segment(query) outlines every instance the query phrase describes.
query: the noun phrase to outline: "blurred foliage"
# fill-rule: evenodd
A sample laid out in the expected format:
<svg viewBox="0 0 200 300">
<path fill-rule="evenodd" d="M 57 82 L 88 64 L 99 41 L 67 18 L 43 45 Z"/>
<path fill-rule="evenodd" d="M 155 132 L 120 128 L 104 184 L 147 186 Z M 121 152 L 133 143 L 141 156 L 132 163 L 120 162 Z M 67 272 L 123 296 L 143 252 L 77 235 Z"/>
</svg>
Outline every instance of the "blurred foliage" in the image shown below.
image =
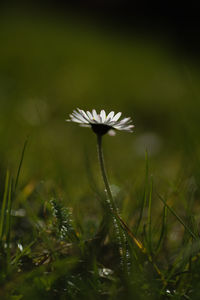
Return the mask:
<svg viewBox="0 0 200 300">
<path fill-rule="evenodd" d="M 8 255 L 4 248 L 2 260 L 12 258 L 11 270 L 5 265 L 5 272 L 1 282 L 9 278 L 2 293 L 10 289 L 15 291 L 12 299 L 28 299 L 55 299 L 60 291 L 59 299 L 70 298 L 93 299 L 98 294 L 107 299 L 133 295 L 140 297 L 140 287 L 148 299 L 154 299 L 163 284 L 160 279 L 151 260 L 153 254 L 165 271 L 168 282 L 170 297 L 177 292 L 177 299 L 182 296 L 182 290 L 189 296 L 192 279 L 188 284 L 188 290 L 184 288 L 183 271 L 186 282 L 188 278 L 185 269 L 189 263 L 190 270 L 194 269 L 194 282 L 198 288 L 198 265 L 192 262 L 197 260 L 199 249 L 198 242 L 191 240 L 187 227 L 198 236 L 200 167 L 199 126 L 199 83 L 200 75 L 197 62 L 193 58 L 185 56 L 175 48 L 170 40 L 158 39 L 148 32 L 139 35 L 128 32 L 117 32 L 113 26 L 99 26 L 69 13 L 64 17 L 34 13 L 26 14 L 6 11 L 0 19 L 0 105 L 1 109 L 0 130 L 0 194 L 5 204 L 1 211 L 1 225 L 6 220 L 8 227 L 12 226 L 11 234 L 2 232 L 2 238 L 13 241 Z M 92 238 L 99 232 L 103 234 L 105 226 L 100 216 L 105 212 L 102 203 L 105 198 L 97 160 L 95 135 L 89 130 L 64 121 L 76 106 L 86 110 L 99 109 L 122 111 L 124 116 L 132 116 L 135 129 L 133 134 L 119 133 L 114 137 L 105 136 L 104 141 L 105 158 L 112 190 L 123 217 L 128 223 L 132 231 L 141 237 L 150 256 L 138 253 L 127 238 L 133 259 L 132 282 L 127 281 L 120 273 L 116 242 L 111 239 L 101 249 Z M 28 142 L 18 186 L 12 196 L 12 210 L 10 202 L 12 177 L 4 189 L 6 170 L 16 178 L 22 149 L 28 136 Z M 162 194 L 170 207 L 176 207 L 167 217 L 166 209 L 156 194 Z M 118 280 L 123 280 L 125 289 L 121 289 Z M 2 239 L 1 249 L 6 247 Z M 93 247 L 98 250 L 95 257 Z M 6 204 L 12 217 L 11 222 Z M 165 297 L 168 290 L 162 290 Z M 139 272 L 142 264 L 144 272 Z M 149 158 L 145 160 L 146 150 Z M 76 221 L 74 226 L 71 215 Z M 88 289 L 92 295 L 88 298 Z"/>
<path fill-rule="evenodd" d="M 74 208 L 79 205 L 79 215 L 86 210 L 91 215 L 95 214 L 97 203 L 91 190 L 87 174 L 87 160 L 89 160 L 94 177 L 98 182 L 100 178 L 96 155 L 96 144 L 95 137 L 90 131 L 64 121 L 76 106 L 88 110 L 94 108 L 99 109 L 122 111 L 124 116 L 132 116 L 136 131 L 132 134 L 117 134 L 115 138 L 105 137 L 104 143 L 106 159 L 111 183 L 126 191 L 135 195 L 144 179 L 145 167 L 144 159 L 146 149 L 149 155 L 151 171 L 158 185 L 166 191 L 170 188 L 176 190 L 177 186 L 191 180 L 198 181 L 199 149 L 198 139 L 199 135 L 199 71 L 192 58 L 183 56 L 174 48 L 170 40 L 157 39 L 148 32 L 140 35 L 116 31 L 110 26 L 99 26 L 81 17 L 67 13 L 65 18 L 54 15 L 34 13 L 24 14 L 17 11 L 6 11 L 0 21 L 1 46 L 0 51 L 0 101 L 1 109 L 0 132 L 1 143 L 0 154 L 1 175 L 8 166 L 15 174 L 21 150 L 25 139 L 30 136 L 22 174 L 20 179 L 22 186 L 27 184 L 41 182 L 36 190 L 40 193 L 41 189 L 56 190 L 66 201 L 72 203 Z M 126 205 L 132 205 L 128 199 Z M 182 177 L 184 182 L 180 182 Z"/>
<path fill-rule="evenodd" d="M 84 150 L 88 152 L 94 165 L 95 161 L 95 141 L 90 132 L 79 128 L 74 125 L 66 124 L 65 120 L 70 112 L 77 107 L 89 110 L 93 108 L 120 111 L 126 116 L 131 116 L 136 126 L 134 135 L 119 134 L 114 138 L 105 138 L 106 154 L 113 171 L 117 177 L 134 179 L 144 160 L 145 147 L 153 153 L 152 160 L 158 173 L 162 172 L 175 176 L 180 166 L 182 157 L 190 160 L 194 160 L 194 154 L 198 156 L 198 119 L 199 71 L 192 60 L 185 58 L 173 49 L 173 45 L 169 41 L 157 40 L 148 34 L 139 36 L 114 32 L 114 28 L 100 28 L 81 19 L 77 19 L 71 15 L 67 15 L 65 20 L 43 15 L 21 15 L 5 13 L 0 22 L 1 29 L 0 70 L 0 98 L 2 116 L 0 121 L 1 151 L 1 165 L 11 164 L 15 170 L 15 163 L 26 137 L 30 135 L 30 142 L 23 173 L 25 178 L 35 177 L 44 180 L 56 179 L 57 183 L 68 192 L 70 197 L 84 193 L 87 185 L 84 167 Z M 78 187 L 73 184 L 78 175 L 81 180 Z M 119 166 L 118 161 L 124 162 Z"/>
<path fill-rule="evenodd" d="M 30 202 L 32 207 L 39 206 L 40 201 L 46 198 L 45 193 L 56 191 L 60 197 L 72 205 L 79 218 L 85 217 L 85 210 L 92 219 L 100 209 L 91 187 L 91 177 L 96 181 L 95 185 L 102 190 L 96 154 L 96 145 L 95 136 L 87 129 L 80 128 L 75 124 L 66 123 L 65 120 L 74 108 L 78 107 L 88 110 L 94 108 L 99 109 L 122 111 L 124 116 L 132 116 L 136 131 L 132 134 L 117 133 L 116 137 L 105 137 L 104 141 L 105 155 L 111 184 L 119 189 L 121 202 L 125 214 L 130 214 L 137 202 L 141 203 L 145 170 L 145 150 L 149 156 L 150 171 L 154 178 L 156 188 L 167 194 L 169 190 L 177 193 L 191 185 L 199 185 L 199 103 L 199 67 L 191 57 L 184 57 L 181 50 L 177 51 L 170 40 L 156 39 L 149 31 L 140 35 L 129 32 L 117 32 L 110 26 L 99 26 L 83 18 L 69 13 L 62 17 L 34 12 L 24 14 L 17 11 L 9 11 L 2 13 L 0 36 L 1 40 L 0 57 L 0 101 L 1 109 L 0 132 L 1 143 L 0 154 L 1 178 L 8 166 L 14 175 L 17 169 L 21 150 L 25 140 L 29 137 L 28 145 L 20 181 L 22 186 L 31 194 L 34 189 L 34 201 Z M 88 170 L 88 163 L 90 167 L 90 176 Z M 21 195 L 19 201 L 23 202 Z"/>
</svg>

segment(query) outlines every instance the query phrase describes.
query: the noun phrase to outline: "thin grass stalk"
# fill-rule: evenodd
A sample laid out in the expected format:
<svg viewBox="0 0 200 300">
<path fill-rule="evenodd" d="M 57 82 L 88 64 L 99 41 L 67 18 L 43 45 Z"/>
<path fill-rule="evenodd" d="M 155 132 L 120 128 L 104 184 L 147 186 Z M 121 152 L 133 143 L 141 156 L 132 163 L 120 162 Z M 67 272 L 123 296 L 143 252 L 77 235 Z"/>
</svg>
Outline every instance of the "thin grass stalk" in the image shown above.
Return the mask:
<svg viewBox="0 0 200 300">
<path fill-rule="evenodd" d="M 148 245 L 150 253 L 152 254 L 152 194 L 153 184 L 153 180 L 151 180 L 150 190 L 149 195 L 148 212 L 148 222 L 147 220 L 148 226 Z"/>
<path fill-rule="evenodd" d="M 136 227 L 135 233 L 136 235 L 139 230 L 141 223 L 143 215 L 144 209 L 146 205 L 147 201 L 148 185 L 149 169 L 148 158 L 148 154 L 146 150 L 145 157 L 145 181 L 144 192 L 143 196 L 142 201 L 140 212 L 139 218 L 136 226 Z"/>
<path fill-rule="evenodd" d="M 166 229 L 167 223 L 167 212 L 168 210 L 166 206 L 165 205 L 163 209 L 162 220 L 162 224 L 160 236 L 155 250 L 156 254 L 156 256 L 159 252 L 163 243 L 164 237 L 165 237 L 167 228 Z"/>
<path fill-rule="evenodd" d="M 120 220 L 121 224 L 125 231 L 128 235 L 133 241 L 136 246 L 140 249 L 140 251 L 146 255 L 149 261 L 150 262 L 151 262 L 158 275 L 160 276 L 161 280 L 162 281 L 164 286 L 168 285 L 167 284 L 167 282 L 163 274 L 160 270 L 156 263 L 154 262 L 152 257 L 151 254 L 149 254 L 147 250 L 144 246 L 135 236 L 127 225 L 117 213 L 116 217 Z"/>
<path fill-rule="evenodd" d="M 24 159 L 25 151 L 27 146 L 28 140 L 28 138 L 27 138 L 24 143 L 24 144 L 21 155 L 19 165 L 18 167 L 16 179 L 14 188 L 14 192 L 15 194 L 18 184 L 19 178 L 22 165 Z"/>
<path fill-rule="evenodd" d="M 188 232 L 194 240 L 198 240 L 198 237 L 196 236 L 182 219 L 181 217 L 177 215 L 177 214 L 174 210 L 174 209 L 170 207 L 162 197 L 158 194 L 157 194 L 159 198 L 168 209 L 177 219 L 183 226 Z"/>
<path fill-rule="evenodd" d="M 8 195 L 7 205 L 6 216 L 5 233 L 6 238 L 7 250 L 6 254 L 7 258 L 7 267 L 10 261 L 10 237 L 11 221 L 11 214 L 12 198 L 12 183 L 11 181 L 9 182 Z"/>
<path fill-rule="evenodd" d="M 8 199 L 7 203 L 6 216 L 6 220 L 5 231 L 6 237 L 8 236 L 10 231 L 11 215 L 12 198 L 12 181 L 9 182 L 8 193 Z"/>
<path fill-rule="evenodd" d="M 8 190 L 9 184 L 9 180 L 10 174 L 9 176 L 9 172 L 7 169 L 6 175 L 4 191 L 3 199 L 1 209 L 0 226 L 0 240 L 1 242 L 3 237 L 4 231 L 4 227 L 6 212 L 7 206 Z"/>
</svg>

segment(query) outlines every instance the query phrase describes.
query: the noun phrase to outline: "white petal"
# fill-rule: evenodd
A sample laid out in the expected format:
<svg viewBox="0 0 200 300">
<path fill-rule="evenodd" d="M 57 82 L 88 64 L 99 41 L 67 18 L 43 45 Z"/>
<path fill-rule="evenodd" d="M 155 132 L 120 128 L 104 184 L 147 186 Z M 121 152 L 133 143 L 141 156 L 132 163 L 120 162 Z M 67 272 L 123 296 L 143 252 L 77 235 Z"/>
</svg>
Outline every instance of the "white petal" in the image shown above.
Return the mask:
<svg viewBox="0 0 200 300">
<path fill-rule="evenodd" d="M 111 111 L 108 115 L 106 119 L 106 122 L 111 120 L 112 119 L 114 115 L 114 111 Z"/>
<path fill-rule="evenodd" d="M 111 121 L 110 122 L 109 120 L 104 123 L 107 125 L 112 126 L 116 124 L 115 122 Z"/>
<path fill-rule="evenodd" d="M 91 112 L 88 111 L 86 112 L 91 122 L 92 120 L 93 122 L 93 117 L 91 113 Z"/>
<path fill-rule="evenodd" d="M 106 115 L 105 110 L 101 110 L 100 115 L 102 123 L 104 123 L 106 118 Z"/>
<path fill-rule="evenodd" d="M 112 126 L 115 128 L 121 130 L 123 130 L 127 128 L 132 128 L 136 126 L 132 125 L 128 125 L 124 124 L 120 125 L 121 124 L 116 124 Z"/>
<path fill-rule="evenodd" d="M 86 120 L 82 119 L 81 115 L 79 119 L 79 116 L 77 116 L 73 113 L 71 114 L 70 115 L 71 121 L 75 121 L 75 120 L 80 122 L 81 123 L 86 122 L 84 121 Z"/>
<path fill-rule="evenodd" d="M 91 125 L 89 124 L 80 124 L 81 127 L 91 127 Z"/>
<path fill-rule="evenodd" d="M 76 110 L 72 110 L 74 111 L 71 113 L 76 114 L 81 116 L 82 114 Z"/>
<path fill-rule="evenodd" d="M 125 128 L 130 126 L 133 127 L 134 127 L 134 125 L 129 123 L 119 124 L 121 123 L 115 123 L 114 126 L 121 128 Z"/>
<path fill-rule="evenodd" d="M 127 118 L 125 118 L 118 122 L 120 123 L 118 123 L 119 125 L 131 122 L 131 118 L 129 117 Z"/>
<path fill-rule="evenodd" d="M 95 109 L 93 109 L 92 112 L 94 119 L 97 123 L 100 123 L 100 118 Z"/>
<path fill-rule="evenodd" d="M 134 131 L 130 128 L 125 128 L 127 129 L 123 129 L 123 131 L 132 132 Z"/>
<path fill-rule="evenodd" d="M 89 123 L 81 116 L 79 116 L 73 115 L 72 118 L 80 121 L 80 123 Z"/>
<path fill-rule="evenodd" d="M 128 125 L 124 128 L 134 128 L 136 126 L 132 125 Z"/>
<path fill-rule="evenodd" d="M 112 121 L 116 121 L 115 122 L 120 118 L 122 113 L 120 112 L 118 112 L 112 119 Z"/>
<path fill-rule="evenodd" d="M 74 117 L 72 117 L 71 120 L 73 122 L 79 123 L 83 124 L 83 122 L 78 119 Z"/>
<path fill-rule="evenodd" d="M 82 121 L 82 123 L 89 123 L 81 114 L 75 111 L 73 111 L 72 116 Z"/>
<path fill-rule="evenodd" d="M 119 127 L 115 127 L 114 125 L 114 128 L 118 129 L 118 130 L 132 132 L 132 127 L 133 129 L 134 125 L 131 125 L 122 127 L 121 126 Z"/>
<path fill-rule="evenodd" d="M 78 108 L 79 111 L 82 115 L 87 121 L 90 121 L 89 118 L 85 112 L 85 111 Z"/>
<path fill-rule="evenodd" d="M 72 114 L 79 116 L 82 116 L 82 114 L 75 110 L 73 110 Z"/>
<path fill-rule="evenodd" d="M 93 108 L 92 113 L 94 120 L 97 114 L 96 110 L 94 109 Z"/>
</svg>

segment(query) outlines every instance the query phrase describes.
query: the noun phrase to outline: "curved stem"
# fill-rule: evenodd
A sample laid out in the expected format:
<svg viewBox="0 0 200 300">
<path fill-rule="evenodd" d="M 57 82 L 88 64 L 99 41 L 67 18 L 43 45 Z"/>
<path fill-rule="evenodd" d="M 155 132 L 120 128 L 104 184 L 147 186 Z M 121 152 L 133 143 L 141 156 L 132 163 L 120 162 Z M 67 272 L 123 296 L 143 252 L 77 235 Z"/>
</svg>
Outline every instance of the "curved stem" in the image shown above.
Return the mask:
<svg viewBox="0 0 200 300">
<path fill-rule="evenodd" d="M 97 135 L 97 139 L 98 153 L 99 160 L 101 171 L 101 172 L 105 186 L 106 190 L 106 192 L 110 201 L 111 207 L 116 213 L 116 207 L 111 191 L 109 184 L 105 167 L 103 155 L 102 146 L 102 135 Z"/>
<path fill-rule="evenodd" d="M 118 215 L 117 208 L 114 200 L 112 194 L 109 184 L 105 167 L 103 155 L 102 146 L 102 135 L 97 135 L 97 139 L 98 151 L 99 161 L 102 175 L 106 190 L 106 191 L 108 198 L 107 202 L 110 210 L 111 212 L 110 216 L 112 216 L 114 228 L 115 228 L 115 234 L 118 241 L 119 250 L 121 258 L 121 264 L 123 270 L 127 269 L 127 265 L 126 260 L 127 260 L 126 255 L 126 237 L 120 225 L 121 224 L 121 220 L 119 216 Z"/>
</svg>

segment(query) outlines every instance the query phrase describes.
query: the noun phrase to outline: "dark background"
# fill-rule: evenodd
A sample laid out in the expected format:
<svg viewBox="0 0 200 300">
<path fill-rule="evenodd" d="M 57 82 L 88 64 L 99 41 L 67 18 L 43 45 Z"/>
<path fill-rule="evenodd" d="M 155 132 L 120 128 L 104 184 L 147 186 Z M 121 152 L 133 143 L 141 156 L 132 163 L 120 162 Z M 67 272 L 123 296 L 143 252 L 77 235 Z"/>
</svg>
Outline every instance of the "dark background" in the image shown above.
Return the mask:
<svg viewBox="0 0 200 300">
<path fill-rule="evenodd" d="M 98 26 L 103 26 L 108 29 L 110 28 L 127 33 L 140 34 L 148 32 L 149 35 L 157 36 L 161 39 L 172 39 L 175 47 L 179 47 L 181 54 L 200 56 L 200 44 L 199 40 L 200 30 L 200 11 L 198 1 L 191 1 L 186 3 L 175 1 L 150 1 L 150 3 L 146 3 L 145 1 L 124 1 L 120 0 L 116 1 L 88 0 L 86 1 L 76 0 L 58 1 L 28 1 L 28 3 L 24 1 L 6 1 L 2 3 L 2 13 L 5 9 L 11 11 L 17 10 L 28 11 L 34 13 L 44 13 L 54 15 L 65 19 L 69 14 L 81 18 L 88 19 Z"/>
</svg>

